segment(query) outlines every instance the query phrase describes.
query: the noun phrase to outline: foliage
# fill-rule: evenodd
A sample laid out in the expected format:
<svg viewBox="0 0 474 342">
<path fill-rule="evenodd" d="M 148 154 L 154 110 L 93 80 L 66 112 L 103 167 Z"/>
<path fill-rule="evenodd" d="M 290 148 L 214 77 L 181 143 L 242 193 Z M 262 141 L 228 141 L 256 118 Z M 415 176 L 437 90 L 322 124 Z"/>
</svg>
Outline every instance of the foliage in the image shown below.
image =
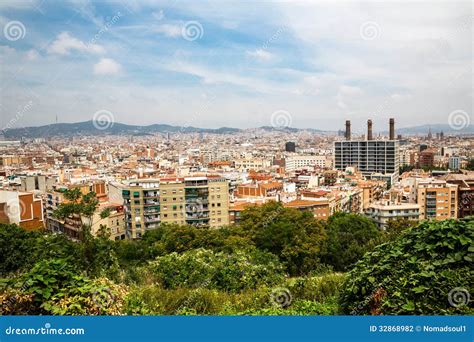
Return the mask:
<svg viewBox="0 0 474 342">
<path fill-rule="evenodd" d="M 472 262 L 474 258 L 474 218 L 458 220 L 424 222 L 392 241 L 377 247 L 374 251 L 365 255 L 348 275 L 341 300 L 341 308 L 345 314 L 461 314 L 473 313 L 472 302 L 464 305 L 455 302 L 463 299 L 452 297 L 463 291 L 473 294 L 474 274 L 472 270 Z M 450 304 L 449 299 L 453 300 L 455 305 Z"/>
<path fill-rule="evenodd" d="M 61 259 L 40 260 L 31 270 L 19 278 L 10 281 L 12 288 L 8 288 L 2 292 L 2 311 L 8 314 L 48 314 L 63 315 L 120 314 L 123 302 L 123 298 L 126 292 L 124 288 L 116 285 L 106 279 L 92 280 L 76 272 L 74 267 L 65 260 Z"/>
<path fill-rule="evenodd" d="M 323 302 L 331 298 L 335 298 L 339 295 L 344 279 L 344 274 L 340 273 L 328 273 L 323 275 L 312 277 L 300 277 L 287 280 L 286 286 L 294 298 L 318 302 Z"/>
<path fill-rule="evenodd" d="M 4 276 L 11 272 L 15 272 L 24 269 L 32 264 L 35 241 L 38 235 L 38 233 L 28 232 L 15 225 L 10 225 L 0 224 L 0 275 Z"/>
<path fill-rule="evenodd" d="M 474 159 L 470 159 L 468 162 L 468 163 L 466 167 L 467 170 L 472 170 L 470 171 L 474 170 Z"/>
<path fill-rule="evenodd" d="M 315 219 L 311 212 L 302 212 L 295 209 L 284 208 L 281 203 L 270 202 L 261 206 L 253 206 L 248 208 L 242 212 L 239 225 L 255 244 L 257 248 L 270 252 L 278 256 L 282 262 L 286 265 L 289 275 L 301 275 L 309 272 L 320 264 L 319 256 L 321 251 L 321 243 L 325 237 L 323 223 Z"/>
<path fill-rule="evenodd" d="M 255 289 L 258 285 L 265 284 L 271 285 L 277 283 L 283 279 L 282 268 L 277 258 L 269 253 L 254 250 L 250 252 L 239 251 L 229 254 L 202 249 L 196 249 L 179 254 L 175 252 L 158 258 L 150 264 L 151 273 L 155 276 L 157 281 L 165 288 L 175 289 L 181 287 L 193 288 L 198 287 L 203 287 L 228 291 L 237 291 L 250 288 Z"/>
<path fill-rule="evenodd" d="M 416 221 L 410 220 L 403 218 L 398 218 L 396 219 L 388 220 L 386 230 L 385 228 L 386 234 L 386 240 L 388 241 L 396 238 L 401 235 L 417 225 L 419 223 Z"/>
<path fill-rule="evenodd" d="M 382 241 L 383 234 L 369 218 L 360 215 L 341 213 L 337 213 L 329 218 L 326 230 L 327 238 L 324 243 L 323 260 L 326 263 L 333 266 L 336 271 L 344 271 L 350 269 L 354 263 L 362 257 L 366 252 L 371 250 L 377 244 Z"/>
</svg>

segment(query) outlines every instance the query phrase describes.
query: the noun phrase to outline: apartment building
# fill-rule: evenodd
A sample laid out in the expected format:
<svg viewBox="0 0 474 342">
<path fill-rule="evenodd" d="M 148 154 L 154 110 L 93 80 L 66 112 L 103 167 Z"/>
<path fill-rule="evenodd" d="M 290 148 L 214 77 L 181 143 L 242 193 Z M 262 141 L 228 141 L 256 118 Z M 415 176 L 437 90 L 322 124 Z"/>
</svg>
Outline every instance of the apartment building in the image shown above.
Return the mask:
<svg viewBox="0 0 474 342">
<path fill-rule="evenodd" d="M 458 217 L 458 185 L 450 184 L 443 180 L 426 179 L 428 180 L 418 180 L 416 188 L 416 201 L 420 206 L 420 219 L 441 220 Z"/>
<path fill-rule="evenodd" d="M 334 144 L 334 167 L 338 170 L 344 171 L 349 167 L 356 167 L 366 177 L 372 179 L 381 179 L 386 181 L 390 184 L 394 184 L 398 180 L 399 174 L 400 159 L 399 154 L 399 141 L 395 140 L 394 125 L 394 120 L 390 118 L 390 131 L 389 140 L 373 140 L 372 133 L 372 123 L 370 119 L 368 122 L 368 131 L 366 140 L 351 140 L 351 126 L 350 121 L 346 121 L 346 141 L 336 141 Z"/>
<path fill-rule="evenodd" d="M 462 218 L 474 215 L 474 171 L 465 171 L 462 173 L 453 173 L 442 177 L 446 182 L 450 184 L 454 184 L 458 186 L 458 218 Z"/>
<path fill-rule="evenodd" d="M 81 238 L 82 230 L 82 225 L 91 225 L 91 234 L 96 236 L 99 231 L 101 226 L 106 226 L 110 233 L 110 239 L 115 240 L 125 239 L 124 209 L 122 203 L 109 203 L 106 184 L 102 181 L 98 182 L 52 186 L 54 188 L 47 192 L 45 200 L 46 225 L 47 229 L 53 232 L 65 234 L 72 239 L 76 240 Z M 73 215 L 64 219 L 59 219 L 54 216 L 54 212 L 60 204 L 68 202 L 64 195 L 67 190 L 71 190 L 77 188 L 85 195 L 91 192 L 97 193 L 96 196 L 99 201 L 99 205 L 90 222 L 88 218 L 78 215 Z M 100 213 L 107 208 L 109 212 L 109 216 L 105 218 L 100 218 Z"/>
<path fill-rule="evenodd" d="M 289 208 L 293 208 L 302 211 L 308 211 L 312 213 L 315 218 L 323 220 L 327 220 L 330 215 L 330 211 L 329 200 L 325 199 L 319 200 L 295 200 L 285 204 L 285 207 Z"/>
<path fill-rule="evenodd" d="M 6 191 L 0 189 L 0 223 L 12 224 L 16 224 L 25 229 L 26 230 L 35 230 L 44 228 L 44 220 L 42 200 L 39 198 L 35 198 L 34 194 L 30 192 Z"/>
<path fill-rule="evenodd" d="M 365 215 L 369 217 L 376 223 L 379 228 L 385 229 L 390 220 L 402 219 L 406 219 L 412 221 L 418 221 L 420 218 L 420 205 L 411 203 L 392 203 L 389 201 L 384 201 L 382 202 L 370 204 L 366 210 Z"/>
<path fill-rule="evenodd" d="M 145 179 L 132 182 L 122 191 L 125 207 L 125 221 L 127 237 L 134 239 L 139 238 L 148 230 L 156 228 L 162 223 L 190 224 L 199 227 L 217 227 L 229 224 L 229 186 L 227 180 L 221 177 L 206 176 L 205 177 L 164 178 L 158 179 Z"/>
<path fill-rule="evenodd" d="M 268 168 L 272 165 L 272 161 L 270 159 L 258 158 L 245 158 L 241 159 L 236 159 L 234 162 L 234 168 L 240 171 L 259 170 L 264 170 Z"/>
<path fill-rule="evenodd" d="M 327 156 L 307 155 L 293 155 L 285 157 L 285 170 L 289 172 L 305 167 L 313 167 L 315 166 L 321 168 L 330 168 L 330 161 Z"/>
</svg>

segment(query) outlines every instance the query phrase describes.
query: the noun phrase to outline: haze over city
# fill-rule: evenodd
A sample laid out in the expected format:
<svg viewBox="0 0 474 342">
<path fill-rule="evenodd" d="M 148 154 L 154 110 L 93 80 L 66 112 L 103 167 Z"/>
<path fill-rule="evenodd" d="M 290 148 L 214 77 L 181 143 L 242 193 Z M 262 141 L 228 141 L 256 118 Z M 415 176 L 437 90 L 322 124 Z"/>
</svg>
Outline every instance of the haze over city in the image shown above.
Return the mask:
<svg viewBox="0 0 474 342">
<path fill-rule="evenodd" d="M 26 1 L 1 1 L 0 6 L 0 24 L 4 29 L 0 36 L 1 90 L 0 125 L 5 128 L 45 125 L 57 122 L 76 122 L 92 120 L 97 112 L 106 112 L 114 122 L 139 125 L 162 124 L 215 128 L 224 126 L 242 128 L 265 126 L 285 126 L 331 130 L 342 129 L 344 120 L 349 119 L 363 132 L 366 119 L 372 117 L 375 130 L 384 129 L 389 117 L 397 117 L 397 128 L 424 124 L 451 124 L 455 118 L 465 127 L 472 123 L 472 19 L 470 2 L 447 1 L 398 3 L 392 2 L 313 2 L 309 1 L 283 2 L 226 1 L 225 6 L 217 2 L 171 1 Z"/>
</svg>

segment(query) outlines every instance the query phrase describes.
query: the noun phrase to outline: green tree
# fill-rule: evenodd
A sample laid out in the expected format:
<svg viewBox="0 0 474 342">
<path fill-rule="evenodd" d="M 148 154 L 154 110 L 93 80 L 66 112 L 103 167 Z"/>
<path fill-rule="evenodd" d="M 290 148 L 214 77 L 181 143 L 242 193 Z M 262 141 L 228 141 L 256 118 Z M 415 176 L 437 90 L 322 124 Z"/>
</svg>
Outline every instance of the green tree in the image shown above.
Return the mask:
<svg viewBox="0 0 474 342">
<path fill-rule="evenodd" d="M 36 244 L 36 239 L 39 235 L 39 233 L 32 232 L 28 232 L 16 225 L 0 224 L 0 275 L 4 276 L 9 273 L 18 271 L 26 268 L 30 266 L 34 260 L 33 256 Z"/>
<path fill-rule="evenodd" d="M 375 245 L 382 242 L 383 234 L 370 219 L 362 215 L 342 213 L 337 213 L 329 218 L 326 228 L 327 239 L 325 240 L 323 256 L 323 261 L 328 264 L 333 266 L 336 271 L 345 271 L 351 268 L 355 262 L 359 260 L 366 252 L 372 250 Z"/>
<path fill-rule="evenodd" d="M 320 263 L 319 255 L 320 255 L 322 242 L 324 238 L 324 225 L 320 220 L 316 220 L 311 212 L 302 212 L 295 209 L 286 208 L 280 203 L 274 202 L 270 202 L 260 206 L 253 206 L 243 211 L 239 225 L 242 229 L 259 249 L 271 252 L 279 257 L 281 261 L 285 263 L 288 272 L 292 275 L 300 275 L 305 274 L 318 267 Z"/>
<path fill-rule="evenodd" d="M 386 229 L 385 228 L 386 233 L 386 237 L 389 241 L 390 240 L 394 239 L 406 232 L 411 228 L 419 224 L 418 223 L 417 221 L 410 220 L 403 218 L 396 218 L 398 219 L 393 219 L 388 221 Z"/>
<path fill-rule="evenodd" d="M 117 276 L 119 270 L 113 242 L 109 240 L 109 236 L 107 228 L 102 226 L 97 237 L 92 236 L 91 229 L 94 223 L 93 218 L 97 210 L 99 202 L 94 192 L 83 194 L 78 187 L 73 189 L 67 189 L 64 193 L 65 201 L 58 206 L 53 215 L 59 219 L 63 219 L 74 217 L 81 221 L 80 247 L 83 265 L 88 274 L 97 276 L 102 275 Z M 110 209 L 105 209 L 99 215 L 102 220 L 110 215 Z"/>
</svg>

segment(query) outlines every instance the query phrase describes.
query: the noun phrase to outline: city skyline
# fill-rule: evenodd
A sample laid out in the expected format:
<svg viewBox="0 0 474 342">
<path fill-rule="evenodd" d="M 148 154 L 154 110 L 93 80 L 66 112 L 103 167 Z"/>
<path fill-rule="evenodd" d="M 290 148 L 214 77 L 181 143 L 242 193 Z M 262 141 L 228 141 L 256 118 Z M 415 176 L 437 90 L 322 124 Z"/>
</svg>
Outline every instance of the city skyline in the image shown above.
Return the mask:
<svg viewBox="0 0 474 342">
<path fill-rule="evenodd" d="M 0 38 L 1 76 L 1 129 L 50 124 L 56 122 L 79 122 L 92 120 L 105 111 L 109 121 L 139 125 L 162 124 L 208 128 L 228 127 L 245 128 L 265 126 L 339 130 L 346 118 L 360 123 L 361 131 L 367 118 L 374 120 L 375 132 L 391 117 L 397 117 L 397 127 L 409 127 L 427 123 L 468 127 L 472 122 L 472 54 L 472 30 L 471 3 L 465 2 L 407 3 L 402 9 L 393 4 L 348 2 L 330 4 L 318 2 L 239 3 L 234 6 L 219 7 L 213 2 L 200 3 L 167 1 L 151 2 L 104 2 L 92 4 L 86 1 L 54 3 L 48 1 L 6 2 L 1 3 L 0 23 L 3 29 Z"/>
</svg>

